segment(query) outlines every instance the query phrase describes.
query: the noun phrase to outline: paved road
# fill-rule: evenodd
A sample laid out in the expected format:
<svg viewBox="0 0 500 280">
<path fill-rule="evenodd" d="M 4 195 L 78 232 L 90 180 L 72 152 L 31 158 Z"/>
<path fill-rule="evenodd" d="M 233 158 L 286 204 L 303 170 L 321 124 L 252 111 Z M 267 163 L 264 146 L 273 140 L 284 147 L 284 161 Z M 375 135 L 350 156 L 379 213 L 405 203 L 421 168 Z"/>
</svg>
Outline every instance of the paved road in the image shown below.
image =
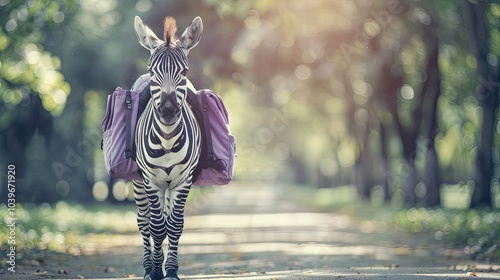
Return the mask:
<svg viewBox="0 0 500 280">
<path fill-rule="evenodd" d="M 216 276 L 213 279 L 398 279 L 460 279 L 464 277 L 475 277 L 475 279 L 500 279 L 500 273 L 491 271 L 500 267 L 486 264 L 479 264 L 457 259 L 456 253 L 423 246 L 415 237 L 402 234 L 397 232 L 389 226 L 375 220 L 365 221 L 333 213 L 319 213 L 305 208 L 286 198 L 287 189 L 268 185 L 264 186 L 241 185 L 220 190 L 216 194 L 217 200 L 207 199 L 207 204 L 193 215 L 187 219 L 182 251 L 185 264 L 182 269 L 183 273 L 190 276 L 184 279 L 212 279 L 205 276 L 196 276 L 197 273 L 221 273 L 233 275 Z"/>
<path fill-rule="evenodd" d="M 287 189 L 268 185 L 236 184 L 227 187 L 210 190 L 192 199 L 187 209 L 185 228 L 179 251 L 182 279 L 294 279 L 460 279 L 470 277 L 477 279 L 500 279 L 499 265 L 474 263 L 453 258 L 453 253 L 423 246 L 419 240 L 396 232 L 384 223 L 376 221 L 365 221 L 334 213 L 319 213 L 300 206 L 295 202 L 285 198 Z M 56 274 L 56 278 L 75 278 L 78 274 L 86 278 L 112 278 L 127 277 L 141 280 L 142 269 L 140 264 L 142 253 L 140 237 L 138 233 L 133 235 L 118 235 L 110 236 L 113 246 L 106 246 L 102 243 L 96 246 L 97 254 L 69 258 L 61 255 L 57 265 L 68 269 L 69 274 Z"/>
</svg>

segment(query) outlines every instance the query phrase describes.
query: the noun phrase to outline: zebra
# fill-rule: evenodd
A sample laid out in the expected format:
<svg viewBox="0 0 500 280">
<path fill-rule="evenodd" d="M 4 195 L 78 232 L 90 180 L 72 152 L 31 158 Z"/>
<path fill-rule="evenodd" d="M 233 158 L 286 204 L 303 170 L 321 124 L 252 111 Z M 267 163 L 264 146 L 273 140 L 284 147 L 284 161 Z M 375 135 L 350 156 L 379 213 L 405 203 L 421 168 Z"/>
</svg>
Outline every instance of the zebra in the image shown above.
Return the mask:
<svg viewBox="0 0 500 280">
<path fill-rule="evenodd" d="M 135 139 L 136 147 L 136 159 L 144 180 L 133 180 L 135 201 L 137 206 L 137 221 L 144 245 L 143 267 L 145 271 L 144 279 L 150 280 L 169 279 L 179 279 L 177 274 L 179 266 L 177 255 L 179 239 L 183 231 L 185 203 L 193 180 L 193 173 L 199 159 L 201 147 L 201 135 L 200 128 L 186 100 L 188 81 L 186 77 L 188 66 L 187 53 L 200 42 L 203 25 L 200 17 L 195 18 L 178 39 L 175 35 L 176 31 L 176 21 L 171 17 L 165 17 L 163 40 L 159 39 L 147 25 L 136 15 L 134 24 L 137 37 L 140 44 L 151 52 L 148 64 L 148 70 L 151 80 L 150 88 L 151 98 L 137 123 Z M 168 238 L 168 254 L 165 262 L 162 244 Z M 162 274 L 164 264 L 166 275 Z"/>
</svg>

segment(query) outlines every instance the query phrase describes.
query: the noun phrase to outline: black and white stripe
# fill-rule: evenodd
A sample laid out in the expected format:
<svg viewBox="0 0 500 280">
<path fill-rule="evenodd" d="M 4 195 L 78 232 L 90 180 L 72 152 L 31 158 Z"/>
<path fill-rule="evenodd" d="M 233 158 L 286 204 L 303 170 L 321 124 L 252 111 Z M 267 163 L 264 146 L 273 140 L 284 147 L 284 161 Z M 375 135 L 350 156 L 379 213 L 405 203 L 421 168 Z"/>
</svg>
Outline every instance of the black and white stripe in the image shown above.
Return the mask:
<svg viewBox="0 0 500 280">
<path fill-rule="evenodd" d="M 149 70 L 151 77 L 151 92 L 152 96 L 137 124 L 136 134 L 137 162 L 144 177 L 144 181 L 134 181 L 134 190 L 135 198 L 138 209 L 138 226 L 143 238 L 144 248 L 144 254 L 143 265 L 146 271 L 146 278 L 157 279 L 163 279 L 162 266 L 165 258 L 162 247 L 163 241 L 168 237 L 168 253 L 165 265 L 166 276 L 177 280 L 178 263 L 177 252 L 179 239 L 183 229 L 185 204 L 193 179 L 193 173 L 198 161 L 200 153 L 200 129 L 189 106 L 186 101 L 187 87 L 186 83 L 187 60 L 185 52 L 178 46 L 174 44 L 162 44 L 154 51 L 149 61 Z M 175 112 L 176 106 L 180 110 L 178 116 Z M 170 112 L 164 108 L 171 106 Z"/>
</svg>

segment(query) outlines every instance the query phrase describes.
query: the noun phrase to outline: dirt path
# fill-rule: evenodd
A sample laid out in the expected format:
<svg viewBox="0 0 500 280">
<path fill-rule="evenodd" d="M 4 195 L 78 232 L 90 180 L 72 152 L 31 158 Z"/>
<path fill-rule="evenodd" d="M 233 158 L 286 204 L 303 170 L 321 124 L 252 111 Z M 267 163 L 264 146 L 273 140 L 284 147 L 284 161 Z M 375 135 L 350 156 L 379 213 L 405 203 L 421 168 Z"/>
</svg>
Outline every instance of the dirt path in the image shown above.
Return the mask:
<svg viewBox="0 0 500 280">
<path fill-rule="evenodd" d="M 464 277 L 473 277 L 472 270 L 476 271 L 476 279 L 500 279 L 499 266 L 474 263 L 457 259 L 453 251 L 443 251 L 421 243 L 416 237 L 400 234 L 384 223 L 372 220 L 360 220 L 344 215 L 311 211 L 284 197 L 287 189 L 270 186 L 234 184 L 230 186 L 205 193 L 192 201 L 187 209 L 186 221 L 179 251 L 181 279 L 380 279 L 460 279 Z M 142 278 L 143 271 L 141 267 L 142 251 L 140 234 L 116 235 L 95 242 L 90 238 L 84 246 L 89 255 L 79 256 L 41 253 L 37 256 L 30 256 L 29 261 L 19 264 L 17 275 L 10 275 L 4 271 L 0 273 L 1 279 L 38 279 L 55 278 L 59 279 L 98 278 Z"/>
</svg>

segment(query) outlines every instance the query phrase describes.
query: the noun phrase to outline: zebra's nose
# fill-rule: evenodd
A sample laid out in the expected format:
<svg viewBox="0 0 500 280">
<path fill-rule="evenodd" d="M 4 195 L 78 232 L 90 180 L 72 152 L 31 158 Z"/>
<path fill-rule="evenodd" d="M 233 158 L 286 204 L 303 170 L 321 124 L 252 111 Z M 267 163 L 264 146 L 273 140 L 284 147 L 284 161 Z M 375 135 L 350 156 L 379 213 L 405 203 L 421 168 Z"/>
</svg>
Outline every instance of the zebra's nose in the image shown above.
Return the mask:
<svg viewBox="0 0 500 280">
<path fill-rule="evenodd" d="M 170 116 L 176 113 L 177 109 L 171 102 L 166 102 L 160 109 L 160 111 L 161 115 L 166 116 Z"/>
<path fill-rule="evenodd" d="M 176 114 L 178 110 L 178 105 L 177 107 L 175 103 L 176 99 L 175 95 L 169 94 L 171 95 L 166 95 L 162 96 L 159 110 L 161 115 L 164 116 L 171 116 Z"/>
</svg>

